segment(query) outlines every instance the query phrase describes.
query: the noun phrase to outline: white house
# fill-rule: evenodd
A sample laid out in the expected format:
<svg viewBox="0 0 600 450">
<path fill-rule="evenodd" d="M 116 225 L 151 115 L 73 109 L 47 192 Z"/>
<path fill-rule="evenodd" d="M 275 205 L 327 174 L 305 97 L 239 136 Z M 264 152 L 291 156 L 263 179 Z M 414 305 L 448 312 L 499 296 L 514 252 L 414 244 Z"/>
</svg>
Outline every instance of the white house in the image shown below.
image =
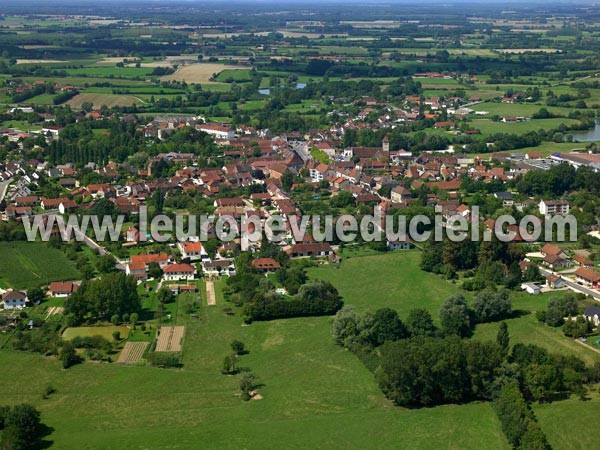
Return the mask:
<svg viewBox="0 0 600 450">
<path fill-rule="evenodd" d="M 234 264 L 232 260 L 224 259 L 209 261 L 204 261 L 202 264 L 203 270 L 205 275 L 212 276 L 221 276 L 225 275 L 230 276 L 235 275 L 235 268 Z"/>
<path fill-rule="evenodd" d="M 225 127 L 218 124 L 208 123 L 206 124 L 197 125 L 197 129 L 215 137 L 219 139 L 231 139 L 235 137 L 235 133 L 231 128 Z"/>
<path fill-rule="evenodd" d="M 23 292 L 14 290 L 8 290 L 2 297 L 3 304 L 5 309 L 21 309 L 25 308 L 28 301 L 27 295 Z"/>
<path fill-rule="evenodd" d="M 178 247 L 184 259 L 189 259 L 190 261 L 197 260 L 202 260 L 210 258 L 208 254 L 205 250 L 200 242 L 178 242 Z"/>
<path fill-rule="evenodd" d="M 193 280 L 195 275 L 196 271 L 195 267 L 189 264 L 173 264 L 166 266 L 163 270 L 163 279 L 169 281 L 183 281 L 181 280 L 189 281 Z"/>
<path fill-rule="evenodd" d="M 570 207 L 568 200 L 541 200 L 539 206 L 539 213 L 545 216 L 549 216 L 558 214 L 565 215 L 569 213 Z"/>
</svg>

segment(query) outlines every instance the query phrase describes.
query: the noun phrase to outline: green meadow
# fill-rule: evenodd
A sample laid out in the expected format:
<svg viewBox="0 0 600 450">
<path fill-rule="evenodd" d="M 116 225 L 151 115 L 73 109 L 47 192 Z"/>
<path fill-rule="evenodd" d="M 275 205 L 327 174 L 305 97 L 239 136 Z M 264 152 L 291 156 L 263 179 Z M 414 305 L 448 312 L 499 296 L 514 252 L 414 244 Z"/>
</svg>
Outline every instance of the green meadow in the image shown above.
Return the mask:
<svg viewBox="0 0 600 450">
<path fill-rule="evenodd" d="M 59 250 L 50 247 L 46 244 L 41 242 L 0 242 L 0 286 L 21 289 L 29 288 L 35 286 L 46 285 L 53 281 L 76 279 L 82 277 L 74 264 Z"/>
<path fill-rule="evenodd" d="M 258 322 L 245 326 L 238 311 L 232 316 L 223 313 L 222 281 L 216 283 L 217 306 L 209 308 L 203 300 L 198 320 L 175 314 L 175 323 L 186 326 L 182 370 L 173 370 L 111 364 L 85 364 L 62 370 L 57 360 L 31 354 L 0 350 L 0 363 L 5 377 L 19 379 L 20 383 L 3 383 L 0 394 L 7 403 L 30 402 L 41 410 L 43 421 L 53 430 L 46 438 L 47 443 L 62 449 L 101 448 L 160 449 L 175 448 L 254 449 L 280 449 L 285 441 L 285 448 L 302 449 L 314 448 L 509 449 L 497 418 L 489 403 L 476 403 L 410 410 L 393 406 L 381 393 L 373 376 L 352 353 L 334 344 L 330 334 L 330 317 L 320 317 Z M 368 285 L 355 293 L 362 280 L 352 280 L 350 287 L 338 286 L 347 303 L 370 309 L 388 305 L 404 311 L 410 308 L 409 300 L 397 301 L 403 297 L 412 297 L 412 305 L 430 303 L 429 308 L 435 310 L 439 301 L 456 288 L 436 277 L 424 274 L 422 281 L 430 283 L 431 291 L 415 293 L 413 278 L 421 273 L 414 265 L 419 255 L 415 252 L 349 258 L 342 265 L 342 270 L 331 267 L 311 270 L 309 275 L 339 281 L 334 275 L 342 271 L 351 276 L 364 268 L 371 274 L 383 270 L 378 280 L 381 287 L 369 295 Z M 243 341 L 250 353 L 240 357 L 240 367 L 258 374 L 260 399 L 243 402 L 240 398 L 237 377 L 220 374 L 223 358 L 230 352 L 229 343 L 235 339 Z M 44 401 L 41 394 L 49 383 L 57 392 Z M 395 291 L 382 295 L 395 284 Z"/>
</svg>

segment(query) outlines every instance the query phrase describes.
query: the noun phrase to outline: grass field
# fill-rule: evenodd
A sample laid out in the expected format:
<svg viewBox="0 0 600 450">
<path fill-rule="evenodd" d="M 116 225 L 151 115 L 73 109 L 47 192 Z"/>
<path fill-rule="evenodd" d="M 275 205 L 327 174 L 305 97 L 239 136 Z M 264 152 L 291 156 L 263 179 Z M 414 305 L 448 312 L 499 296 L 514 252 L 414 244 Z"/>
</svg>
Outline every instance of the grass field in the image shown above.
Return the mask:
<svg viewBox="0 0 600 450">
<path fill-rule="evenodd" d="M 439 308 L 446 298 L 459 291 L 457 287 L 435 275 L 424 272 L 419 269 L 420 252 L 416 250 L 391 252 L 374 256 L 358 256 L 343 260 L 339 269 L 334 265 L 308 269 L 309 278 L 319 278 L 329 281 L 337 288 L 344 300 L 345 304 L 353 305 L 358 311 L 367 310 L 373 311 L 382 307 L 390 307 L 396 309 L 404 319 L 411 309 L 419 307 L 428 309 L 437 321 Z M 422 289 L 415 289 L 415 286 L 426 286 Z"/>
<path fill-rule="evenodd" d="M 168 80 L 183 81 L 190 83 L 211 84 L 218 83 L 215 81 L 211 81 L 210 79 L 214 74 L 218 74 L 225 70 L 248 70 L 249 67 L 218 64 L 214 63 L 200 63 L 196 64 L 191 64 L 180 67 L 175 73 L 162 77 L 161 80 L 168 81 Z"/>
<path fill-rule="evenodd" d="M 487 111 L 489 116 L 495 115 L 504 116 L 523 116 L 530 117 L 542 108 L 546 108 L 550 113 L 558 115 L 566 115 L 571 111 L 569 108 L 559 107 L 547 107 L 544 105 L 528 103 L 513 103 L 515 104 L 496 102 L 484 102 L 470 107 L 476 111 Z M 472 95 L 476 96 L 480 96 L 479 92 L 474 91 Z"/>
<path fill-rule="evenodd" d="M 112 332 L 119 331 L 122 340 L 129 336 L 129 327 L 125 326 L 98 326 L 96 327 L 68 327 L 63 333 L 62 338 L 66 340 L 70 340 L 76 337 L 82 337 L 101 336 L 112 342 L 113 340 Z"/>
<path fill-rule="evenodd" d="M 534 119 L 529 121 L 512 123 L 496 122 L 485 119 L 476 119 L 471 122 L 472 127 L 480 130 L 482 134 L 508 133 L 521 134 L 531 131 L 543 129 L 548 130 L 555 129 L 562 124 L 569 125 L 577 124 L 580 122 L 574 119 L 558 118 L 553 118 L 551 119 Z"/>
<path fill-rule="evenodd" d="M 597 436 L 589 432 L 598 422 L 600 415 L 600 396 L 595 392 L 590 394 L 590 400 L 584 402 L 578 399 L 573 398 L 569 400 L 547 404 L 534 404 L 533 408 L 539 423 L 553 449 L 561 449 L 586 450 L 597 448 L 598 442 Z"/>
<path fill-rule="evenodd" d="M 520 343 L 528 343 L 540 346 L 554 353 L 569 354 L 576 354 L 590 365 L 600 361 L 600 355 L 578 344 L 563 335 L 561 328 L 553 328 L 537 321 L 534 314 L 535 311 L 544 310 L 549 299 L 556 296 L 563 296 L 563 292 L 533 296 L 525 294 L 513 294 L 513 309 L 523 312 L 520 316 L 506 320 L 511 338 L 511 344 Z M 473 338 L 483 340 L 494 340 L 498 329 L 498 323 L 489 323 L 487 324 L 477 324 Z"/>
<path fill-rule="evenodd" d="M 234 81 L 239 83 L 240 82 L 246 82 L 251 81 L 250 72 L 252 71 L 249 69 L 242 69 L 238 68 L 234 69 L 227 68 L 229 69 L 222 70 L 216 78 L 216 81 L 221 82 L 229 83 Z"/>
<path fill-rule="evenodd" d="M 68 69 L 67 71 L 70 76 L 73 76 L 102 77 L 129 78 L 149 76 L 153 69 L 149 68 L 123 67 L 109 67 L 95 66 L 93 67 L 86 67 L 74 69 Z"/>
<path fill-rule="evenodd" d="M 0 242 L 0 286 L 21 289 L 47 284 L 52 281 L 62 280 L 77 279 L 81 276 L 73 263 L 67 259 L 61 251 L 52 248 L 44 243 L 36 242 Z"/>
<path fill-rule="evenodd" d="M 286 320 L 258 323 L 243 327 L 240 315 L 227 316 L 218 307 L 203 307 L 200 318 L 181 322 L 186 326 L 183 370 L 166 370 L 147 367 L 86 364 L 62 371 L 57 361 L 34 355 L 0 351 L 0 362 L 5 377 L 20 376 L 20 384 L 4 384 L 0 391 L 4 401 L 10 403 L 25 401 L 34 403 L 42 412 L 43 421 L 55 431 L 46 439 L 60 449 L 97 448 L 116 448 L 143 449 L 179 448 L 250 449 L 313 448 L 508 449 L 498 421 L 489 404 L 479 403 L 414 410 L 393 407 L 381 394 L 371 373 L 349 352 L 333 344 L 329 331 L 329 319 L 325 317 Z M 236 378 L 219 374 L 223 357 L 230 352 L 229 342 L 234 339 L 242 340 L 251 353 L 241 358 L 241 365 L 254 371 L 264 385 L 258 390 L 264 399 L 245 403 L 240 400 Z M 41 400 L 41 394 L 48 383 L 58 388 L 49 400 Z M 224 305 L 217 288 L 217 305 Z"/>
<path fill-rule="evenodd" d="M 131 95 L 103 94 L 87 93 L 81 93 L 69 100 L 66 104 L 76 109 L 80 109 L 84 103 L 88 102 L 93 104 L 94 109 L 99 109 L 104 105 L 109 107 L 118 106 L 130 106 L 133 104 L 141 104 L 142 102 L 138 97 Z"/>
</svg>

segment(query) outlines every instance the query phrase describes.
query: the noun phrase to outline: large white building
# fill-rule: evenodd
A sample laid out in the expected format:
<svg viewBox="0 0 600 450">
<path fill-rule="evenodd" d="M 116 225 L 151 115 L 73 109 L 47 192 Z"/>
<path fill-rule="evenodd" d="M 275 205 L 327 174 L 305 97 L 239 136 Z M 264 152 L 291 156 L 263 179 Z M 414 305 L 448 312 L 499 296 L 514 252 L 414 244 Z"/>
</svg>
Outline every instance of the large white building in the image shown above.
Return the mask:
<svg viewBox="0 0 600 450">
<path fill-rule="evenodd" d="M 541 200 L 539 206 L 539 211 L 541 215 L 548 216 L 556 215 L 558 214 L 565 215 L 569 213 L 570 207 L 568 200 Z"/>
<path fill-rule="evenodd" d="M 231 139 L 235 137 L 234 131 L 230 128 L 218 124 L 209 123 L 205 124 L 197 125 L 197 129 L 215 137 L 221 139 Z"/>
<path fill-rule="evenodd" d="M 189 281 L 193 280 L 195 275 L 196 271 L 195 267 L 189 264 L 173 264 L 166 266 L 163 270 L 163 279 L 169 281 Z"/>
</svg>

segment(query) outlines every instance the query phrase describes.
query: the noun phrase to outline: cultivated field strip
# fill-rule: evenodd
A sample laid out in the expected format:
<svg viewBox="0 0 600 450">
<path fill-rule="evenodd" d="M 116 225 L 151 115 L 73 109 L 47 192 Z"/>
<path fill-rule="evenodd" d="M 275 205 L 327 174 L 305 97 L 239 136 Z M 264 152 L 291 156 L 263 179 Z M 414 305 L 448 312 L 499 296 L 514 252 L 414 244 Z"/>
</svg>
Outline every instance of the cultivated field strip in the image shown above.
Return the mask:
<svg viewBox="0 0 600 450">
<path fill-rule="evenodd" d="M 185 327 L 181 326 L 167 327 L 160 327 L 159 333 L 157 338 L 157 342 L 155 351 L 160 352 L 179 352 L 182 348 L 181 343 L 183 339 Z"/>
<path fill-rule="evenodd" d="M 127 342 L 124 347 L 120 354 L 117 362 L 123 364 L 134 364 L 140 361 L 149 343 L 147 342 Z"/>
</svg>

